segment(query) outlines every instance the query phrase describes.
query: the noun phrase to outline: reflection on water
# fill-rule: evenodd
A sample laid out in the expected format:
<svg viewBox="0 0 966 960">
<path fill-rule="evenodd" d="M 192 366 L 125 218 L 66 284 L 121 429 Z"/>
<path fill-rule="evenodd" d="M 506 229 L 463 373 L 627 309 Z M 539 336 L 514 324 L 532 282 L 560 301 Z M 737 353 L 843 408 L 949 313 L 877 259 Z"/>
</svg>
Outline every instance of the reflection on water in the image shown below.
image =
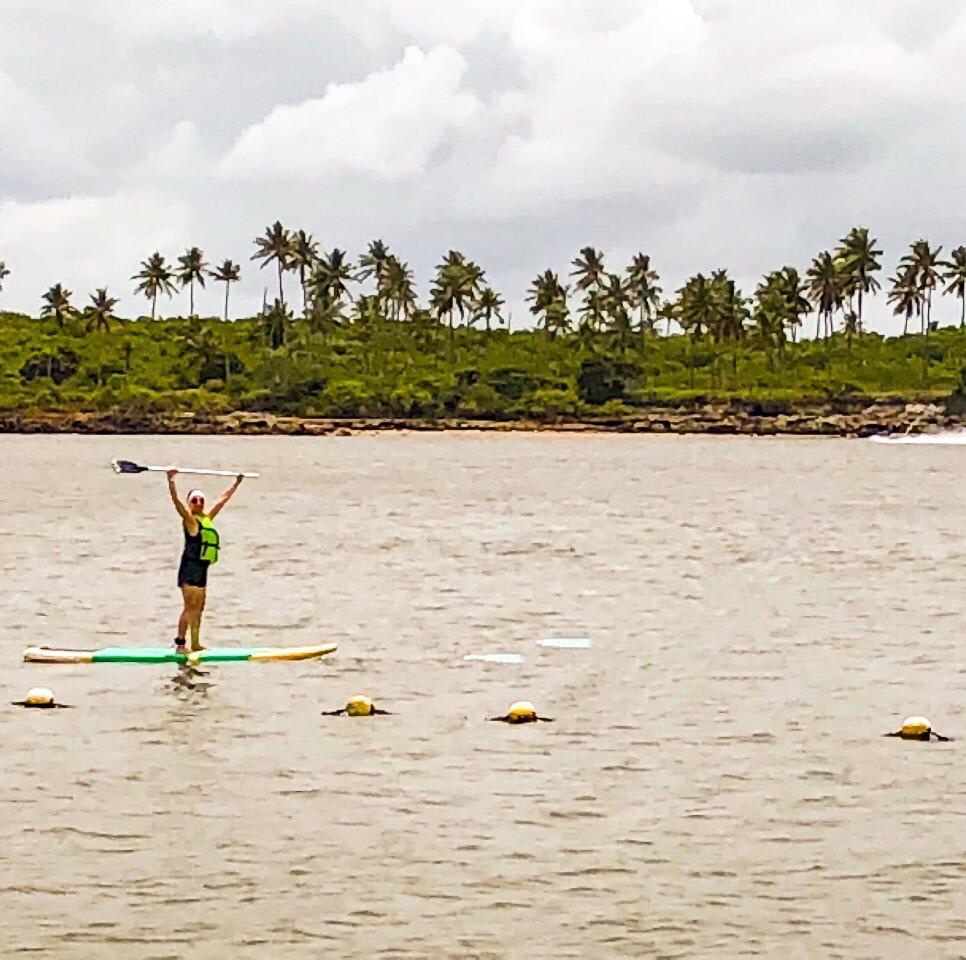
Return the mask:
<svg viewBox="0 0 966 960">
<path fill-rule="evenodd" d="M 338 439 L 0 437 L 6 482 L 0 487 L 0 568 L 6 577 L 0 636 L 8 701 L 41 682 L 73 711 L 0 710 L 6 766 L 0 843 L 5 861 L 0 956 L 151 958 L 453 958 L 767 957 L 948 958 L 966 956 L 963 819 L 966 779 L 957 744 L 917 744 L 881 737 L 909 714 L 926 714 L 942 732 L 966 737 L 962 627 L 963 465 L 953 451 L 851 442 L 592 436 L 398 435 Z M 216 665 L 190 676 L 162 666 L 37 666 L 18 662 L 27 643 L 77 647 L 168 642 L 179 610 L 174 578 L 182 540 L 160 476 L 116 477 L 106 464 L 120 455 L 148 462 L 195 461 L 262 471 L 263 479 L 245 483 L 219 522 L 226 552 L 212 575 L 204 638 L 210 645 L 340 643 L 338 654 L 319 662 Z M 363 692 L 394 715 L 329 721 L 320 712 Z M 524 699 L 555 723 L 512 726 L 485 721 Z"/>
</svg>

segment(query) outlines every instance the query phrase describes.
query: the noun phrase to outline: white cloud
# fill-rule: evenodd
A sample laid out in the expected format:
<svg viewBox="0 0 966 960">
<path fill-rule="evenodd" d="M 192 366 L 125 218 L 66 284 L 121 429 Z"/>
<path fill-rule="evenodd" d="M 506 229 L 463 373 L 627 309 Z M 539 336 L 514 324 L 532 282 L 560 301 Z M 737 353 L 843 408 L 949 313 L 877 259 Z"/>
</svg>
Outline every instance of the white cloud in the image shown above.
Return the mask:
<svg viewBox="0 0 966 960">
<path fill-rule="evenodd" d="M 91 166 L 78 151 L 69 147 L 58 134 L 57 122 L 41 100 L 20 88 L 9 75 L 0 70 L 0 197 L 6 192 L 18 188 L 27 193 L 46 188 L 62 180 L 89 173 Z"/>
<path fill-rule="evenodd" d="M 75 197 L 35 202 L 0 201 L 0 246 L 11 273 L 4 285 L 4 296 L 8 291 L 21 309 L 36 312 L 42 294 L 52 283 L 63 282 L 82 299 L 97 287 L 108 285 L 112 293 L 127 301 L 126 312 L 136 315 L 141 308 L 132 302 L 130 276 L 135 272 L 138 261 L 155 249 L 179 243 L 186 232 L 187 211 L 180 203 L 162 197 L 127 192 L 105 197 Z"/>
<path fill-rule="evenodd" d="M 469 124 L 480 107 L 476 97 L 460 89 L 467 63 L 459 53 L 447 47 L 438 47 L 428 53 L 410 46 L 396 65 L 371 74 L 360 82 L 330 85 L 323 96 L 291 106 L 277 106 L 266 118 L 245 130 L 223 161 L 224 172 L 247 177 L 281 176 L 310 179 L 329 179 L 340 173 L 362 173 L 390 181 L 424 173 L 431 157 L 450 132 Z"/>
<path fill-rule="evenodd" d="M 38 292 L 59 279 L 76 288 L 128 282 L 140 259 L 158 247 L 170 258 L 192 243 L 248 264 L 252 237 L 277 218 L 356 252 L 371 236 L 382 236 L 418 268 L 421 290 L 441 251 L 458 244 L 483 263 L 518 315 L 527 279 L 548 266 L 564 270 L 577 247 L 593 241 L 615 265 L 639 247 L 651 253 L 670 290 L 693 271 L 729 265 L 748 288 L 760 273 L 788 261 L 802 266 L 856 223 L 868 224 L 884 243 L 888 270 L 919 235 L 952 247 L 966 240 L 965 136 L 957 119 L 966 111 L 966 88 L 958 81 L 966 55 L 966 10 L 960 0 L 814 0 L 810 5 L 759 0 L 430 0 L 166 0 L 5 0 L 0 52 L 0 257 L 12 266 L 0 304 L 36 310 Z M 247 266 L 235 300 L 243 310 L 257 308 L 268 274 Z"/>
</svg>

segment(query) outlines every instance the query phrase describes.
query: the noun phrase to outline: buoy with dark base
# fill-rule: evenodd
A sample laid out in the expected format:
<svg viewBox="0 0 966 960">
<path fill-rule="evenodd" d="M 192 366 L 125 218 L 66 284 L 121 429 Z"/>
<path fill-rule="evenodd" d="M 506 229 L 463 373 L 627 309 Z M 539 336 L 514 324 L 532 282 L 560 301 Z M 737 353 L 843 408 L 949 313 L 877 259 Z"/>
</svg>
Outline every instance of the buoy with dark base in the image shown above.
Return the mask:
<svg viewBox="0 0 966 960">
<path fill-rule="evenodd" d="M 370 698 L 361 695 L 353 697 L 347 701 L 346 706 L 338 710 L 330 711 L 323 711 L 321 715 L 328 716 L 335 716 L 339 715 L 356 716 L 389 715 L 389 711 L 377 709 Z"/>
<path fill-rule="evenodd" d="M 526 701 L 519 701 L 511 705 L 507 713 L 502 716 L 489 718 L 490 721 L 503 722 L 511 724 L 521 724 L 541 721 L 546 722 L 553 722 L 553 718 L 544 717 L 537 715 L 534 705 Z"/>
<path fill-rule="evenodd" d="M 917 716 L 904 719 L 900 730 L 884 735 L 890 737 L 897 737 L 907 740 L 927 741 L 932 740 L 943 742 L 948 742 L 950 738 L 938 734 L 933 731 L 929 720 L 924 717 Z"/>
<path fill-rule="evenodd" d="M 46 709 L 69 708 L 69 705 L 57 703 L 54 698 L 54 694 L 50 689 L 41 687 L 36 687 L 30 689 L 27 693 L 24 700 L 12 702 L 12 705 L 16 705 L 31 708 Z"/>
</svg>

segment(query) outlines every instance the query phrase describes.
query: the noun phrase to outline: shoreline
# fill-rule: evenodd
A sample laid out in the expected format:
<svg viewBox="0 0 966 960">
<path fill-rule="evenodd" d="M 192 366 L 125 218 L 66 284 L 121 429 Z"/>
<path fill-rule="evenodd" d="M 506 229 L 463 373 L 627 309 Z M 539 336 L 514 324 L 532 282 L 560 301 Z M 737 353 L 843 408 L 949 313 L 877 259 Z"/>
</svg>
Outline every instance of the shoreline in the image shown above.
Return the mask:
<svg viewBox="0 0 966 960">
<path fill-rule="evenodd" d="M 0 434 L 168 434 L 233 435 L 347 436 L 363 433 L 469 431 L 498 432 L 622 433 L 691 435 L 867 437 L 873 435 L 966 427 L 966 415 L 949 413 L 943 404 L 910 402 L 891 398 L 875 400 L 824 401 L 778 404 L 769 402 L 733 401 L 674 407 L 648 407 L 623 416 L 587 416 L 541 420 L 478 420 L 456 417 L 442 419 L 363 417 L 342 418 L 286 416 L 260 412 L 235 412 L 226 414 L 180 413 L 134 413 L 127 411 L 88 412 L 0 413 Z"/>
</svg>

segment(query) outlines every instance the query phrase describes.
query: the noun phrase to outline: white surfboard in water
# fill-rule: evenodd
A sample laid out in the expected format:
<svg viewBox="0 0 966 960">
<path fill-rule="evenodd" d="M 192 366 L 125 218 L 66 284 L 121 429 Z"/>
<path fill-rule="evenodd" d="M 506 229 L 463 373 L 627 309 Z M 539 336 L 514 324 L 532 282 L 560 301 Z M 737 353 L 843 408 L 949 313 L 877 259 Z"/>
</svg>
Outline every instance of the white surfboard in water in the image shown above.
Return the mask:
<svg viewBox="0 0 966 960">
<path fill-rule="evenodd" d="M 879 435 L 874 435 L 868 438 L 875 442 L 888 444 L 919 445 L 966 445 L 966 430 L 961 430 L 927 434 Z"/>
</svg>

